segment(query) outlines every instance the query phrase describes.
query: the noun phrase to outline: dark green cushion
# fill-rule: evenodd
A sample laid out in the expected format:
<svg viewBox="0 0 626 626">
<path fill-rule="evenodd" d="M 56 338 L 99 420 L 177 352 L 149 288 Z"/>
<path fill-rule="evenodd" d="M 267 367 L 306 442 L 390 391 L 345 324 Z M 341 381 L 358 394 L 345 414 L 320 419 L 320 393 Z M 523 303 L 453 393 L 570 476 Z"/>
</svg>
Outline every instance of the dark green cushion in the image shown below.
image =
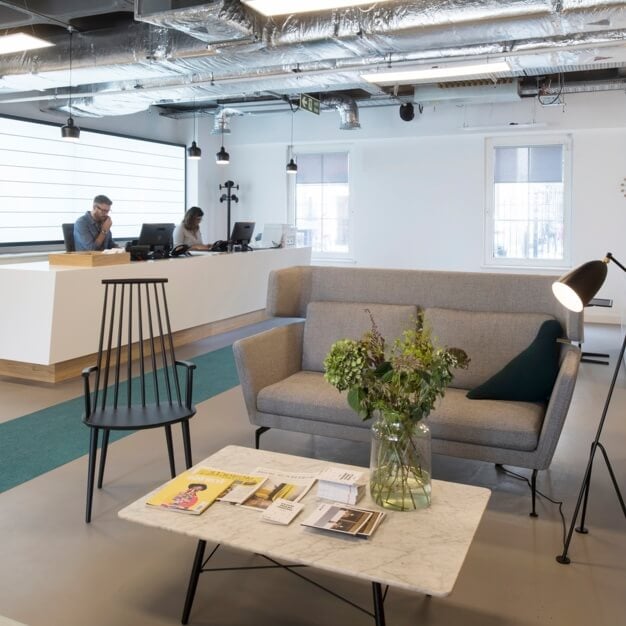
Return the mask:
<svg viewBox="0 0 626 626">
<path fill-rule="evenodd" d="M 562 329 L 560 323 L 556 320 L 546 320 L 541 326 L 537 335 L 531 344 L 523 351 L 515 357 L 501 370 L 485 382 L 466 393 L 467 397 L 471 399 L 486 399 L 533 402 L 543 402 L 550 396 L 559 368 L 559 349 L 556 339 L 562 336 Z"/>
</svg>

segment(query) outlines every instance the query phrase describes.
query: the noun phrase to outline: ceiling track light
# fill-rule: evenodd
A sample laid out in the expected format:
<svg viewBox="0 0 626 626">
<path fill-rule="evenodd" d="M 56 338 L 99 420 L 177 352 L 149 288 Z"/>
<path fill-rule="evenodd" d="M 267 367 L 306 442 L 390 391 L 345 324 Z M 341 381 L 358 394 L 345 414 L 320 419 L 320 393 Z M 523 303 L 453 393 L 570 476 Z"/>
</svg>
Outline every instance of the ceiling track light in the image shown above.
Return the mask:
<svg viewBox="0 0 626 626">
<path fill-rule="evenodd" d="M 61 135 L 63 140 L 77 142 L 80 137 L 80 128 L 75 123 L 72 116 L 72 38 L 73 30 L 72 26 L 68 26 L 69 38 L 69 88 L 68 92 L 69 112 L 69 117 L 66 124 L 61 129 Z"/>
<path fill-rule="evenodd" d="M 224 120 L 222 119 L 221 129 L 221 133 L 222 143 L 220 150 L 216 154 L 216 163 L 222 165 L 229 164 L 230 159 L 229 154 L 224 147 Z"/>
<path fill-rule="evenodd" d="M 291 102 L 291 100 L 288 100 L 291 111 L 291 130 L 289 150 L 288 152 L 290 157 L 290 159 L 286 166 L 286 174 L 293 175 L 297 174 L 298 168 L 296 163 L 293 157 L 293 144 L 294 122 L 295 111 Z"/>
<path fill-rule="evenodd" d="M 202 152 L 200 148 L 198 147 L 196 142 L 197 136 L 197 110 L 195 106 L 195 97 L 194 100 L 194 139 L 191 145 L 187 150 L 187 155 L 190 160 L 200 160 Z"/>
</svg>

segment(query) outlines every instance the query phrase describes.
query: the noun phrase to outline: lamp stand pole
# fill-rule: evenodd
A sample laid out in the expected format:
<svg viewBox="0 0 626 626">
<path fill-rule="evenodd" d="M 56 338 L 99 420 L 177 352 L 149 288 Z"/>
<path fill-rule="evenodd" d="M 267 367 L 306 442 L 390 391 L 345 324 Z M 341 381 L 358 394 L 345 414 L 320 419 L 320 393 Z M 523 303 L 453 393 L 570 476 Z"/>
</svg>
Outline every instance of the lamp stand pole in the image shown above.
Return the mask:
<svg viewBox="0 0 626 626">
<path fill-rule="evenodd" d="M 582 534 L 589 533 L 585 526 L 585 520 L 590 487 L 590 483 L 592 468 L 596 451 L 598 447 L 602 453 L 625 518 L 626 518 L 626 506 L 606 451 L 600 440 L 606 416 L 620 368 L 626 349 L 626 337 L 625 335 L 614 372 L 595 437 L 591 445 L 590 455 L 571 523 L 564 546 L 563 553 L 556 557 L 557 562 L 564 564 L 569 564 L 570 560 L 567 554 L 574 530 Z M 579 527 L 575 527 L 581 505 L 582 504 L 581 522 Z M 623 270 L 625 268 L 612 258 Z"/>
</svg>

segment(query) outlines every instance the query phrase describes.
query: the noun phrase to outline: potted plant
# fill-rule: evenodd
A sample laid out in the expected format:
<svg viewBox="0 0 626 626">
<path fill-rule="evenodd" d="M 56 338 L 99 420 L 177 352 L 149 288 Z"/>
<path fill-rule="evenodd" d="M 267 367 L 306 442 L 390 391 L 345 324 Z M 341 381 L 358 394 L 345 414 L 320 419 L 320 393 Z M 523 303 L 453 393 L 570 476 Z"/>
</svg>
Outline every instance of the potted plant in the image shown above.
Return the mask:
<svg viewBox="0 0 626 626">
<path fill-rule="evenodd" d="M 340 391 L 347 391 L 348 404 L 366 420 L 376 415 L 378 420 L 371 426 L 373 435 L 370 468 L 370 491 L 375 501 L 383 507 L 403 511 L 412 510 L 429 506 L 431 490 L 430 432 L 426 420 L 436 401 L 444 395 L 446 388 L 453 378 L 453 369 L 467 367 L 469 360 L 465 352 L 456 348 L 441 348 L 434 345 L 421 313 L 417 317 L 415 327 L 393 342 L 392 350 L 386 351 L 385 341 L 378 329 L 370 311 L 366 309 L 373 327 L 358 340 L 343 339 L 334 343 L 324 362 L 326 380 Z"/>
</svg>

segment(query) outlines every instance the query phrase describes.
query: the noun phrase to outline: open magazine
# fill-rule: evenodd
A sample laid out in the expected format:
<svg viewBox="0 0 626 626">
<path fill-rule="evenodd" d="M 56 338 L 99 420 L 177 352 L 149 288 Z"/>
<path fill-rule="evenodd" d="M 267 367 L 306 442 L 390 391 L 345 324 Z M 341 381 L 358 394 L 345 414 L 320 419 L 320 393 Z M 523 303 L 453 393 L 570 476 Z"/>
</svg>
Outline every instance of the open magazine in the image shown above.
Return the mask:
<svg viewBox="0 0 626 626">
<path fill-rule="evenodd" d="M 265 481 L 266 477 L 256 473 L 253 475 L 226 471 L 214 468 L 206 468 L 215 476 L 225 479 L 230 481 L 230 486 L 218 497 L 218 501 L 240 504 L 250 497 Z"/>
<path fill-rule="evenodd" d="M 313 473 L 304 473 L 288 472 L 268 468 L 258 467 L 254 470 L 254 475 L 261 475 L 265 477 L 265 481 L 243 502 L 243 506 L 263 511 L 270 507 L 273 502 L 280 499 L 295 502 L 299 502 L 311 488 L 316 480 L 317 474 Z"/>
<path fill-rule="evenodd" d="M 370 537 L 386 515 L 384 512 L 362 509 L 339 503 L 324 503 L 319 505 L 311 515 L 300 524 L 304 526 L 360 537 Z"/>
<path fill-rule="evenodd" d="M 233 479 L 219 475 L 207 468 L 198 468 L 193 470 L 189 470 L 181 474 L 169 482 L 147 501 L 147 505 L 160 508 L 194 514 L 198 515 L 208 508 L 216 499 L 232 485 Z"/>
</svg>

